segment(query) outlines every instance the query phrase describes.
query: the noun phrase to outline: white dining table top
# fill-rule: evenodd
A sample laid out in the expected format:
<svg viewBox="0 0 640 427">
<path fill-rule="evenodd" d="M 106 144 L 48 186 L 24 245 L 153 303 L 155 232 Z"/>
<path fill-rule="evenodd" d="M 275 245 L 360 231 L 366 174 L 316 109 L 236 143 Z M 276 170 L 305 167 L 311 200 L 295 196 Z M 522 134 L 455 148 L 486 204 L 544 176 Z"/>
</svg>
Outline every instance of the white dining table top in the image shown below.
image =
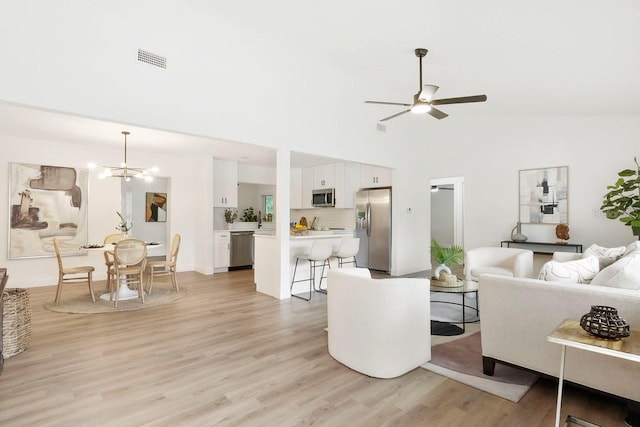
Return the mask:
<svg viewBox="0 0 640 427">
<path fill-rule="evenodd" d="M 79 248 L 86 251 L 101 251 L 99 252 L 108 251 L 113 251 L 115 247 L 115 243 L 109 243 L 105 244 L 96 244 L 84 245 Z M 164 245 L 162 243 L 150 242 L 146 242 L 147 247 L 148 249 L 152 248 L 161 247 Z"/>
</svg>

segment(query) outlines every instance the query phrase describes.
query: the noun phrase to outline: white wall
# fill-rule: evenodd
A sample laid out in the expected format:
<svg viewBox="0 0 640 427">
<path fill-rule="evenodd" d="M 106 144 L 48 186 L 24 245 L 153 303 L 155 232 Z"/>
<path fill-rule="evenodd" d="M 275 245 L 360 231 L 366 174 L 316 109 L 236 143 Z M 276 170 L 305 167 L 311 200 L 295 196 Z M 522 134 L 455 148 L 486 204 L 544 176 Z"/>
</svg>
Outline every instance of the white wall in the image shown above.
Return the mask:
<svg viewBox="0 0 640 427">
<path fill-rule="evenodd" d="M 199 206 L 200 194 L 211 194 L 211 181 L 207 183 L 194 177 L 190 171 L 201 170 L 207 162 L 197 168 L 198 157 L 188 155 L 182 156 L 148 153 L 139 157 L 130 149 L 131 158 L 141 158 L 159 167 L 163 175 L 172 177 L 172 188 L 170 234 L 181 233 L 182 239 L 178 270 L 212 271 L 212 257 L 197 259 L 195 255 L 201 251 L 207 252 L 200 222 L 205 220 L 203 214 L 210 218 L 210 211 L 202 212 Z M 21 139 L 0 135 L 0 144 L 5 161 L 0 163 L 0 200 L 8 201 L 9 162 L 40 164 L 84 168 L 88 161 L 116 159 L 121 159 L 121 150 L 105 149 L 41 140 Z M 114 233 L 118 220 L 116 212 L 121 210 L 121 194 L 120 179 L 98 179 L 96 173 L 89 173 L 88 219 L 89 229 L 88 242 L 102 242 L 105 235 Z M 7 259 L 7 245 L 3 243 L 0 247 L 0 260 L 10 276 L 9 287 L 26 287 L 56 284 L 58 270 L 56 258 Z M 103 257 L 100 252 L 93 252 L 85 256 L 64 257 L 64 266 L 92 265 L 96 268 L 95 277 L 100 280 L 106 278 Z M 0 241 L 8 242 L 9 217 L 5 215 L 0 218 Z"/>
<path fill-rule="evenodd" d="M 501 240 L 508 240 L 512 228 L 518 220 L 518 170 L 523 169 L 567 165 L 569 169 L 569 224 L 572 243 L 580 243 L 586 246 L 595 243 L 606 246 L 616 246 L 627 244 L 633 240 L 630 229 L 619 222 L 606 219 L 599 210 L 607 186 L 615 182 L 618 171 L 633 166 L 633 157 L 640 154 L 640 122 L 637 117 L 575 117 L 571 116 L 553 117 L 532 117 L 510 116 L 495 117 L 480 116 L 465 118 L 464 127 L 452 122 L 434 129 L 429 138 L 448 142 L 439 146 L 441 155 L 427 156 L 433 147 L 426 143 L 422 149 L 425 166 L 433 177 L 456 175 L 465 175 L 465 248 L 499 245 Z M 532 241 L 555 241 L 555 226 L 523 224 L 523 233 Z"/>
</svg>

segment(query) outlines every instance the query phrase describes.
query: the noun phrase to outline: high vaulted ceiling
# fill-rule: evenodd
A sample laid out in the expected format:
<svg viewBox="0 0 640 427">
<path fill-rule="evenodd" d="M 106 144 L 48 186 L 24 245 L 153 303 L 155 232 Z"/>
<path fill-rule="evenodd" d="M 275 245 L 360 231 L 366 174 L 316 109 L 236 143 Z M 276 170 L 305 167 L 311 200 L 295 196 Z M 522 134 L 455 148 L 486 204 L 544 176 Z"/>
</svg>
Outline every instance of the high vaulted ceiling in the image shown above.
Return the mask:
<svg viewBox="0 0 640 427">
<path fill-rule="evenodd" d="M 336 69 L 353 80 L 353 88 L 339 99 L 360 117 L 364 114 L 374 127 L 376 121 L 403 109 L 399 107 L 363 104 L 365 100 L 410 102 L 418 87 L 418 61 L 413 51 L 417 46 L 430 50 L 424 60 L 424 82 L 440 86 L 437 98 L 487 94 L 488 102 L 481 104 L 453 105 L 441 107 L 454 120 L 456 115 L 483 114 L 616 115 L 640 115 L 640 3 L 636 0 L 579 0 L 516 2 L 506 0 L 456 1 L 415 0 L 398 2 L 357 0 L 353 1 L 328 0 L 323 2 L 284 0 L 239 2 L 230 0 L 222 1 L 188 0 L 172 4 L 178 20 L 182 9 L 202 17 L 199 23 L 226 21 L 247 38 L 231 37 L 222 41 L 241 55 L 251 55 L 256 37 L 269 41 L 261 46 L 282 46 L 275 52 L 260 52 L 259 58 L 272 60 L 274 68 L 281 61 L 301 62 L 294 70 L 304 82 L 306 69 Z M 10 104 L 1 104 L 0 109 L 0 133 L 68 141 L 122 144 L 120 130 L 131 130 L 131 143 L 153 141 L 154 149 L 170 150 L 177 138 L 181 149 L 188 145 L 194 152 L 215 152 L 222 157 L 254 157 L 249 163 L 273 164 L 273 150 L 248 145 L 240 146 L 226 141 L 141 128 L 121 123 L 107 123 L 85 118 L 63 116 L 42 111 L 28 111 Z M 310 73 L 304 87 L 292 85 L 283 89 L 301 95 L 300 105 L 290 105 L 292 112 L 317 98 L 318 75 Z M 408 121 L 425 120 L 431 127 L 439 124 L 432 118 L 406 115 L 388 122 L 388 126 L 401 126 Z M 230 85 L 269 85 L 259 73 L 249 74 L 254 81 L 227 82 Z M 231 62 L 234 58 L 218 57 L 218 63 Z M 178 34 L 174 36 L 188 38 L 191 34 Z M 325 80 L 321 87 L 331 86 Z M 266 66 L 261 62 L 256 69 Z"/>
</svg>

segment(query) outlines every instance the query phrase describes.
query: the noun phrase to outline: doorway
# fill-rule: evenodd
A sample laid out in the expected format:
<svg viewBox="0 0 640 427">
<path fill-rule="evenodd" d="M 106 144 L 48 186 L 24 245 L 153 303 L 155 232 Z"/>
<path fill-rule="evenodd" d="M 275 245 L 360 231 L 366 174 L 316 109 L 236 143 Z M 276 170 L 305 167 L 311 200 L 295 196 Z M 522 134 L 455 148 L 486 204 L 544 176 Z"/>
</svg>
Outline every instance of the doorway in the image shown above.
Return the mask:
<svg viewBox="0 0 640 427">
<path fill-rule="evenodd" d="M 431 214 L 430 233 L 432 238 L 437 240 L 443 246 L 457 245 L 464 248 L 464 214 L 463 210 L 464 190 L 464 177 L 435 178 L 430 181 Z"/>
</svg>

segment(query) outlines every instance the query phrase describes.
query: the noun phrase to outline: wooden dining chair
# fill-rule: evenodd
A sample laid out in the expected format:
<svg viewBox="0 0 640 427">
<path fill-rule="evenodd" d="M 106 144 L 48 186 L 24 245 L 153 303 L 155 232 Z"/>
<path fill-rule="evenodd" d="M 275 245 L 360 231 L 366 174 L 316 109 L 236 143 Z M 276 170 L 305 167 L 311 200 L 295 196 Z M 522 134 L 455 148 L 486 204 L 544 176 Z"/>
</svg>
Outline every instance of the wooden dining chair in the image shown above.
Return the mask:
<svg viewBox="0 0 640 427">
<path fill-rule="evenodd" d="M 114 306 L 118 307 L 119 291 L 119 286 L 133 286 L 137 288 L 140 301 L 144 303 L 143 277 L 146 266 L 146 257 L 147 253 L 144 241 L 137 239 L 130 238 L 121 240 L 115 244 L 114 255 L 114 260 L 115 280 L 110 280 L 110 299 L 115 300 Z"/>
<path fill-rule="evenodd" d="M 92 266 L 63 267 L 62 258 L 60 252 L 58 239 L 53 237 L 53 243 L 56 254 L 59 270 L 58 282 L 55 299 L 55 306 L 59 305 L 61 297 L 63 283 L 88 282 L 89 289 L 92 301 L 96 301 L 92 285 L 92 273 L 96 269 Z"/>
<path fill-rule="evenodd" d="M 114 260 L 114 256 L 112 251 L 105 250 L 103 253 L 105 261 L 105 265 L 107 270 L 106 292 L 109 292 L 111 283 L 111 280 L 115 277 Z M 106 236 L 103 241 L 104 245 L 110 244 L 114 244 L 121 240 L 123 240 L 125 236 L 121 233 L 115 233 Z"/>
<path fill-rule="evenodd" d="M 147 281 L 149 285 L 147 293 L 150 295 L 153 287 L 154 277 L 159 276 L 170 276 L 171 280 L 176 292 L 179 290 L 176 274 L 176 266 L 181 238 L 180 234 L 175 234 L 173 238 L 170 253 L 168 259 L 156 261 L 149 261 L 147 264 Z M 161 270 L 156 270 L 157 268 Z"/>
</svg>

